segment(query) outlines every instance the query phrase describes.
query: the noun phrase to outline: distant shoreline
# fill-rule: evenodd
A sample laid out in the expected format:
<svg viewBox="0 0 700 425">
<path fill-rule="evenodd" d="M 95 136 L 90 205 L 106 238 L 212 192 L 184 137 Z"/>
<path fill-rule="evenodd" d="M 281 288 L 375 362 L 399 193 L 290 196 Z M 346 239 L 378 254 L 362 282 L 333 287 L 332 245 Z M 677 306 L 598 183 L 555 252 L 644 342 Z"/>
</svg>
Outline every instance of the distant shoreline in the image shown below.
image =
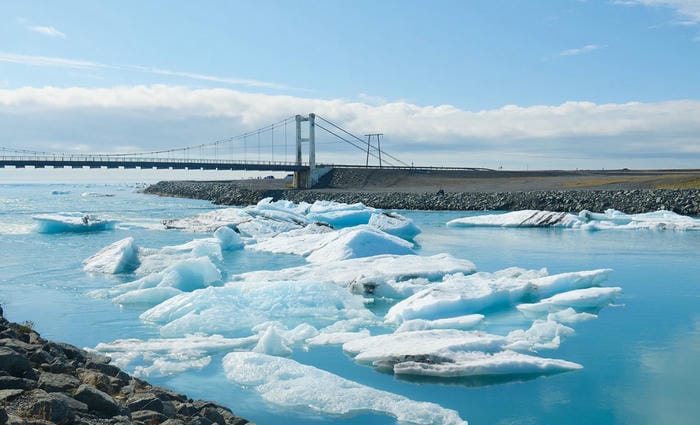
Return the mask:
<svg viewBox="0 0 700 425">
<path fill-rule="evenodd" d="M 685 215 L 700 216 L 700 170 L 683 170 L 556 172 L 518 172 L 480 171 L 459 173 L 451 172 L 421 174 L 403 170 L 384 170 L 346 169 L 334 170 L 313 189 L 297 190 L 286 188 L 283 179 L 244 180 L 223 182 L 209 181 L 162 181 L 145 188 L 144 193 L 166 196 L 208 200 L 217 204 L 243 206 L 253 204 L 265 198 L 282 199 L 298 202 L 313 202 L 317 200 L 331 200 L 348 203 L 361 202 L 368 206 L 385 209 L 433 210 L 514 210 L 533 209 L 572 212 L 587 210 L 601 212 L 607 209 L 614 209 L 628 213 L 641 213 L 664 209 Z"/>
</svg>

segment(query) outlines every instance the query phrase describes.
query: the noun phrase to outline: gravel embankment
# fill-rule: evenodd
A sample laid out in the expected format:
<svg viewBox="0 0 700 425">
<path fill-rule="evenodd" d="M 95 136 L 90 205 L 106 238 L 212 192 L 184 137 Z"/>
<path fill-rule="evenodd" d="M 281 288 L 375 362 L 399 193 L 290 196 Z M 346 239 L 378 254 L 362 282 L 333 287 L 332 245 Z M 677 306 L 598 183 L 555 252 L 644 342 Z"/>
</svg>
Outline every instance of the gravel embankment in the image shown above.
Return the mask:
<svg viewBox="0 0 700 425">
<path fill-rule="evenodd" d="M 220 205 L 251 205 L 264 198 L 284 199 L 296 202 L 313 202 L 317 200 L 331 200 L 348 203 L 361 202 L 368 206 L 385 209 L 444 210 L 514 210 L 533 209 L 570 212 L 585 210 L 600 212 L 611 208 L 627 213 L 641 213 L 664 209 L 687 215 L 700 216 L 700 189 L 684 189 L 680 190 L 664 189 L 602 190 L 563 190 L 500 192 L 433 192 L 429 193 L 364 191 L 300 190 L 269 190 L 243 188 L 234 183 L 182 181 L 163 181 L 146 188 L 145 193 L 168 196 L 209 200 Z"/>
<path fill-rule="evenodd" d="M 229 424 L 242 425 L 249 422 L 234 415 L 229 409 L 211 402 L 191 400 L 185 396 L 163 388 L 153 386 L 142 380 L 132 377 L 109 363 L 109 358 L 79 349 L 71 345 L 44 340 L 27 325 L 20 325 L 6 321 L 0 307 L 0 424 L 84 424 L 88 425 L 127 424 L 199 425 L 218 424 Z"/>
</svg>

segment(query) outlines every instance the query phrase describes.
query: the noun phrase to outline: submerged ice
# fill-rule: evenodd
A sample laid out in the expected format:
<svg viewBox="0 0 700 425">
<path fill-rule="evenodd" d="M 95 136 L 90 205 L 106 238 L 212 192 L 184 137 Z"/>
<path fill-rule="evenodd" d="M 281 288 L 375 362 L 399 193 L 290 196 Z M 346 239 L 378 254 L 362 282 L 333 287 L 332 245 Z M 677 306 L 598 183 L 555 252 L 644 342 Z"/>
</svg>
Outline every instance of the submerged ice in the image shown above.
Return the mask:
<svg viewBox="0 0 700 425">
<path fill-rule="evenodd" d="M 79 212 L 63 212 L 51 214 L 42 214 L 31 216 L 36 223 L 36 232 L 49 234 L 58 233 L 80 233 L 110 230 L 115 228 L 117 221 L 95 217 L 95 216 Z"/>
</svg>

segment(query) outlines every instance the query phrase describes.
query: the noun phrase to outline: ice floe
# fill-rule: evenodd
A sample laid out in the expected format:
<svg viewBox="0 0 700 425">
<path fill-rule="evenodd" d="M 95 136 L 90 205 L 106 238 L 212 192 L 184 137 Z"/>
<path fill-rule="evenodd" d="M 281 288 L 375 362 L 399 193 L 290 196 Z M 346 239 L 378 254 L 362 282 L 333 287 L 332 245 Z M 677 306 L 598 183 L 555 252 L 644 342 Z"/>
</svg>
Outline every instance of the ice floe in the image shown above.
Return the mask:
<svg viewBox="0 0 700 425">
<path fill-rule="evenodd" d="M 248 349 L 255 345 L 259 339 L 258 335 L 242 338 L 226 338 L 220 335 L 191 334 L 181 338 L 153 339 L 146 340 L 134 339 L 123 339 L 114 341 L 110 343 L 100 343 L 93 349 L 102 354 L 108 355 L 117 367 L 134 369 L 134 376 L 141 377 L 170 375 L 193 369 L 201 369 L 211 363 L 211 355 L 218 353 L 226 353 L 236 349 Z"/>
<path fill-rule="evenodd" d="M 496 308 L 511 307 L 530 298 L 540 299 L 561 292 L 594 286 L 605 280 L 611 270 L 607 269 L 565 273 L 547 276 L 546 270 L 526 270 L 518 268 L 510 268 L 494 273 L 481 272 L 470 275 L 457 274 L 447 275 L 442 282 L 433 284 L 392 306 L 386 314 L 386 321 L 397 324 L 413 319 L 435 320 L 456 316 L 483 312 Z"/>
<path fill-rule="evenodd" d="M 254 326 L 269 321 L 283 321 L 286 326 L 295 326 L 304 323 L 320 328 L 340 321 L 354 319 L 353 326 L 378 323 L 376 316 L 367 309 L 363 297 L 349 293 L 346 288 L 327 282 L 300 281 L 249 282 L 229 282 L 223 287 L 210 287 L 189 293 L 184 293 L 169 299 L 141 314 L 142 320 L 161 324 L 160 333 L 164 336 L 180 336 L 190 333 L 200 332 L 221 333 L 238 336 L 250 334 Z"/>
<path fill-rule="evenodd" d="M 577 311 L 590 310 L 597 310 L 609 304 L 617 298 L 621 292 L 621 288 L 617 287 L 595 287 L 563 292 L 548 298 L 543 299 L 536 303 L 526 303 L 517 305 L 518 310 L 528 314 L 539 313 L 555 313 L 559 311 L 571 308 Z"/>
<path fill-rule="evenodd" d="M 383 255 L 306 265 L 274 271 L 255 271 L 232 276 L 231 280 L 253 283 L 260 281 L 310 281 L 331 282 L 350 289 L 354 293 L 375 295 L 379 297 L 404 298 L 425 287 L 429 282 L 441 280 L 446 274 L 459 273 L 468 274 L 476 272 L 476 266 L 470 261 L 453 257 L 447 254 L 438 254 L 431 256 L 405 255 Z"/>
<path fill-rule="evenodd" d="M 545 358 L 513 351 L 536 351 L 542 349 L 553 349 L 558 347 L 562 337 L 573 334 L 572 329 L 555 322 L 536 321 L 530 329 L 513 331 L 505 336 L 496 335 L 478 331 L 463 331 L 452 329 L 401 332 L 354 339 L 343 344 L 343 350 L 354 356 L 356 361 L 369 364 L 381 370 L 386 370 L 405 375 L 418 375 L 442 378 L 468 377 L 494 375 L 548 374 L 580 369 L 580 365 L 564 360 Z"/>
<path fill-rule="evenodd" d="M 101 231 L 114 229 L 117 223 L 116 220 L 103 219 L 88 214 L 77 212 L 60 212 L 62 213 L 44 214 L 35 215 L 31 218 L 36 221 L 36 232 L 49 234 L 58 233 L 77 233 Z"/>
<path fill-rule="evenodd" d="M 140 261 L 138 257 L 138 248 L 135 243 L 133 237 L 128 237 L 111 244 L 104 248 L 97 253 L 88 258 L 83 261 L 84 266 L 83 270 L 87 272 L 105 273 L 110 274 L 129 273 L 134 271 L 140 265 Z"/>
<path fill-rule="evenodd" d="M 616 210 L 609 209 L 602 213 L 596 213 L 584 210 L 577 214 L 536 210 L 523 210 L 497 214 L 483 214 L 461 218 L 449 221 L 446 225 L 457 227 L 554 227 L 593 230 L 605 230 L 609 229 L 628 230 L 641 229 L 664 230 L 700 230 L 700 220 L 690 217 L 663 210 L 653 212 L 637 214 L 626 214 Z"/>
<path fill-rule="evenodd" d="M 313 223 L 323 223 L 334 229 L 339 229 L 365 225 L 405 239 L 411 239 L 420 233 L 420 229 L 409 219 L 397 213 L 384 211 L 366 206 L 361 203 L 347 204 L 331 201 L 317 201 L 312 204 L 304 203 L 295 204 L 289 201 L 274 201 L 267 197 L 256 204 L 243 208 L 227 208 L 211 211 L 187 218 L 164 221 L 166 227 L 189 231 L 210 233 L 223 226 L 236 227 L 243 236 L 259 239 L 265 239 L 280 234 L 303 228 Z"/>
<path fill-rule="evenodd" d="M 375 389 L 346 379 L 314 367 L 301 364 L 293 360 L 256 353 L 236 352 L 224 356 L 223 366 L 228 379 L 240 385 L 254 388 L 266 402 L 290 409 L 309 410 L 324 414 L 345 417 L 369 412 L 394 416 L 400 423 L 425 424 L 466 424 L 455 411 L 447 409 L 433 403 L 414 401 L 399 395 Z M 319 383 L 322 383 L 323 391 L 319 391 Z"/>
</svg>

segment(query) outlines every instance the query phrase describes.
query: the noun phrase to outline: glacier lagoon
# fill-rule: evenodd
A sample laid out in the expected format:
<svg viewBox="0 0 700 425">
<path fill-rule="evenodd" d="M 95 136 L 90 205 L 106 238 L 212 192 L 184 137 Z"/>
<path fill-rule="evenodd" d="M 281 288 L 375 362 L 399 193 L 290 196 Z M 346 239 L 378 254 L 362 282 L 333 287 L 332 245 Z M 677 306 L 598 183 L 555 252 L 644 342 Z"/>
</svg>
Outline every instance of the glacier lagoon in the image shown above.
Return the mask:
<svg viewBox="0 0 700 425">
<path fill-rule="evenodd" d="M 210 228 L 200 233 L 164 229 L 163 220 L 177 220 L 220 209 L 207 202 L 146 196 L 127 185 L 2 185 L 0 195 L 0 300 L 10 321 L 32 321 L 41 335 L 83 347 L 107 349 L 129 371 L 197 398 L 213 399 L 232 407 L 237 414 L 259 423 L 283 423 L 291 419 L 322 423 L 397 423 L 396 416 L 409 423 L 540 424 L 545 423 L 694 423 L 700 412 L 694 398 L 700 391 L 700 308 L 700 232 L 656 225 L 623 229 L 598 226 L 598 231 L 567 228 L 513 228 L 447 226 L 447 222 L 484 213 L 398 211 L 421 229 L 412 248 L 368 229 L 347 232 L 332 241 L 335 247 L 311 258 L 310 245 L 332 246 L 324 230 L 315 229 L 277 246 L 261 238 L 257 249 L 223 249 L 222 239 L 191 243 L 195 240 L 214 239 Z M 400 270 L 424 262 L 452 276 L 443 282 L 440 275 L 395 285 L 379 285 L 372 297 L 343 287 L 318 285 L 318 281 L 338 279 L 355 269 L 360 284 L 393 266 L 359 260 L 344 268 L 341 257 L 362 251 L 364 242 L 391 248 L 395 256 L 415 260 L 392 265 Z M 547 268 L 547 275 L 598 270 L 606 279 L 590 286 L 610 289 L 616 296 L 576 312 L 598 317 L 574 316 L 559 308 L 550 322 L 536 312 L 554 303 L 572 304 L 572 299 L 599 299 L 576 292 L 563 301 L 554 297 L 576 291 L 575 287 L 532 298 L 532 281 L 545 279 L 542 268 Z M 429 349 L 444 343 L 451 365 L 464 360 L 464 352 L 488 352 L 468 358 L 472 362 L 486 358 L 492 370 L 488 375 L 444 378 L 409 373 L 428 370 L 426 363 L 405 361 L 436 354 Z M 140 254 L 139 268 L 115 274 L 85 271 L 83 261 L 114 243 L 131 237 Z M 37 233 L 34 215 L 79 212 L 117 223 L 114 229 L 98 232 Z M 406 346 L 395 355 L 375 348 L 397 347 L 397 341 L 371 340 L 368 334 L 385 336 L 401 325 L 407 328 Z M 523 373 L 522 364 L 540 368 L 542 358 L 560 361 L 547 363 L 561 373 Z M 422 286 L 438 284 L 445 287 L 421 296 L 436 303 L 407 302 Z M 438 295 L 452 289 L 460 303 L 448 314 Z M 475 340 L 471 350 L 456 350 L 449 338 Z M 196 312 L 171 307 L 177 297 L 199 306 Z M 458 293 L 464 287 L 487 292 L 477 301 Z M 129 283 L 141 280 L 142 289 L 168 288 L 135 295 Z M 527 334 L 535 321 L 559 323 L 562 327 L 539 328 Z M 250 233 L 271 231 L 253 220 L 246 225 Z M 267 281 L 259 291 L 246 290 L 245 283 Z M 375 366 L 352 358 L 381 359 Z M 229 289 L 223 285 L 233 278 L 240 284 Z M 115 298 L 132 293 L 131 303 Z M 325 326 L 337 332 L 315 334 Z M 401 322 L 385 324 L 384 317 Z M 459 320 L 449 319 L 464 311 Z"/>
</svg>

